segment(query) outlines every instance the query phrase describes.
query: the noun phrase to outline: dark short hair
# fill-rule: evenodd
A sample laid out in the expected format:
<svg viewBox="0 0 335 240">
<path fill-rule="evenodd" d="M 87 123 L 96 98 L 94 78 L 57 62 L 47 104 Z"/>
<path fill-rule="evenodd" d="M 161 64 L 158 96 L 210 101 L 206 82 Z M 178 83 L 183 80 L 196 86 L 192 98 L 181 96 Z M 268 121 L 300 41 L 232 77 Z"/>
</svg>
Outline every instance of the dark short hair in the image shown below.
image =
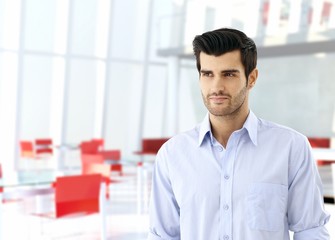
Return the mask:
<svg viewBox="0 0 335 240">
<path fill-rule="evenodd" d="M 253 40 L 249 38 L 246 34 L 240 31 L 235 29 L 225 28 L 215 30 L 206 32 L 201 35 L 197 35 L 193 41 L 193 48 L 194 54 L 196 58 L 196 64 L 199 74 L 201 68 L 200 57 L 200 53 L 203 52 L 209 55 L 219 56 L 225 53 L 233 51 L 239 49 L 241 53 L 242 63 L 244 67 L 246 77 L 247 79 L 252 70 L 256 69 L 257 61 L 257 48 Z"/>
</svg>

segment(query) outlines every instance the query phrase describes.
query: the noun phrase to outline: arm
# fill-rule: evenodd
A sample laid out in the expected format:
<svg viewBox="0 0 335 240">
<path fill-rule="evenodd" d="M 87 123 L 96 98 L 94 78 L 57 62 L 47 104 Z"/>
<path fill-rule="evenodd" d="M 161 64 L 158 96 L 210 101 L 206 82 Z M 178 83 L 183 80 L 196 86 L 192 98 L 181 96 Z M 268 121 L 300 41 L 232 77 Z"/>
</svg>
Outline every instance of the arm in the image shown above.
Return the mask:
<svg viewBox="0 0 335 240">
<path fill-rule="evenodd" d="M 152 186 L 149 215 L 150 217 L 150 229 L 149 233 L 148 240 L 180 240 L 179 211 L 179 207 L 176 201 L 171 184 L 168 171 L 167 156 L 166 149 L 163 147 L 158 153 L 155 163 L 155 166 L 153 174 Z"/>
<path fill-rule="evenodd" d="M 304 141 L 295 145 L 295 149 L 292 149 L 291 162 L 289 173 L 289 179 L 290 183 L 289 188 L 288 217 L 289 229 L 294 232 L 294 240 L 329 240 L 330 238 L 325 225 L 328 221 L 330 216 L 325 212 L 323 198 L 322 184 L 315 161 L 312 155 L 311 149 L 306 138 Z"/>
</svg>

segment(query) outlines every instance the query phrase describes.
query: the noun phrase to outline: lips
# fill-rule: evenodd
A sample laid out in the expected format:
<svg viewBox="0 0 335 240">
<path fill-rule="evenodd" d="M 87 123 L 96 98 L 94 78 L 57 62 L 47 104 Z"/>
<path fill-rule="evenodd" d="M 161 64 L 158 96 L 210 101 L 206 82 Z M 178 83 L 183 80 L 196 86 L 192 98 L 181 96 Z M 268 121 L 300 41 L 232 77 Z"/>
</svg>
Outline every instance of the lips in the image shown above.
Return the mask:
<svg viewBox="0 0 335 240">
<path fill-rule="evenodd" d="M 224 96 L 210 96 L 209 99 L 211 102 L 216 103 L 223 103 L 229 99 L 228 97 Z"/>
</svg>

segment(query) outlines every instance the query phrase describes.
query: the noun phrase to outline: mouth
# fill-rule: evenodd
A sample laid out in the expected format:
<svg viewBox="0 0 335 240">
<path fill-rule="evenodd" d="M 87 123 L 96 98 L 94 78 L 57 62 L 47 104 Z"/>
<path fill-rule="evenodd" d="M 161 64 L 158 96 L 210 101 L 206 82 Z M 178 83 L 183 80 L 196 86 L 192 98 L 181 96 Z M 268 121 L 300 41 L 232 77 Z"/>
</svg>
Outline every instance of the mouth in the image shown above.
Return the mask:
<svg viewBox="0 0 335 240">
<path fill-rule="evenodd" d="M 225 96 L 211 96 L 207 99 L 210 99 L 208 100 L 216 104 L 220 104 L 226 102 L 229 98 Z"/>
</svg>

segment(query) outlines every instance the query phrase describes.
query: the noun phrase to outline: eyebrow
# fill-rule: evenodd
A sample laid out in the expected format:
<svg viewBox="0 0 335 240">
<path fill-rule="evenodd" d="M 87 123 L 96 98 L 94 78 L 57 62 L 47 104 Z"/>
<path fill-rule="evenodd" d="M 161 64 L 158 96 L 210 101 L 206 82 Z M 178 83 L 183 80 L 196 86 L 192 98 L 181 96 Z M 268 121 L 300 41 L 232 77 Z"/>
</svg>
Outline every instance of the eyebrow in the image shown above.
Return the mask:
<svg viewBox="0 0 335 240">
<path fill-rule="evenodd" d="M 229 69 L 225 70 L 222 70 L 221 73 L 239 73 L 241 72 L 237 69 Z M 202 70 L 199 72 L 204 73 L 213 73 L 213 71 L 211 70 Z"/>
<path fill-rule="evenodd" d="M 201 73 L 212 73 L 212 71 L 210 70 L 200 70 Z"/>
<path fill-rule="evenodd" d="M 237 69 L 229 69 L 221 71 L 221 73 L 237 73 L 241 72 Z"/>
</svg>

